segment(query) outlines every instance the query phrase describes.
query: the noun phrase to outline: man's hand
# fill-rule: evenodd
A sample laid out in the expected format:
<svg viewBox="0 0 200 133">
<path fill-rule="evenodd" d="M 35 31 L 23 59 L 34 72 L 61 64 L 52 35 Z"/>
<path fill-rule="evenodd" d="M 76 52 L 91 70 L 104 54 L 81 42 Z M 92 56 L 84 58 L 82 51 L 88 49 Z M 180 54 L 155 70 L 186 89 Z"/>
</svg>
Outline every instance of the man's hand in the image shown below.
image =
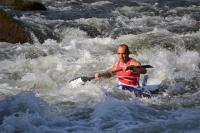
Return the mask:
<svg viewBox="0 0 200 133">
<path fill-rule="evenodd" d="M 96 73 L 95 75 L 95 79 L 98 80 L 100 80 L 101 76 L 101 74 L 100 73 Z"/>
</svg>

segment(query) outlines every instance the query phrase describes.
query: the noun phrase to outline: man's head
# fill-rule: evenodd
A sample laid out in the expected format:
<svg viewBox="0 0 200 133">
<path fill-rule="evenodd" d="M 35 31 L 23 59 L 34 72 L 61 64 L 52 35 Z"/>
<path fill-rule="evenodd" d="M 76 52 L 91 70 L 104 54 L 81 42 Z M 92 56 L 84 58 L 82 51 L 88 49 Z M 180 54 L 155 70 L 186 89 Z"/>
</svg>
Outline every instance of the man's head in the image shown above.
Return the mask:
<svg viewBox="0 0 200 133">
<path fill-rule="evenodd" d="M 119 44 L 117 47 L 117 51 L 118 57 L 121 62 L 127 62 L 129 60 L 129 56 L 130 52 L 128 46 L 125 44 Z"/>
</svg>

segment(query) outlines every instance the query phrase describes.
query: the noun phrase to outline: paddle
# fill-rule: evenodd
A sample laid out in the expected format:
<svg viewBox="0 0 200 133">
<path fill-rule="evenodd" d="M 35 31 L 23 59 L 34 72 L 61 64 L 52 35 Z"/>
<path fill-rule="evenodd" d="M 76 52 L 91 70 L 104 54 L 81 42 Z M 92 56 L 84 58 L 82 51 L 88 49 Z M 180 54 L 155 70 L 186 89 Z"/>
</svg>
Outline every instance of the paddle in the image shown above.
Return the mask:
<svg viewBox="0 0 200 133">
<path fill-rule="evenodd" d="M 88 76 L 83 76 L 81 77 L 77 77 L 69 81 L 71 83 L 78 84 L 82 83 L 80 84 L 83 84 L 88 81 L 90 81 L 96 78 L 94 77 L 96 76 L 86 77 Z M 153 66 L 149 65 L 142 65 L 140 66 L 129 66 L 128 65 L 127 70 L 132 70 L 144 68 L 153 68 Z M 113 74 L 115 74 L 117 72 L 121 71 L 124 69 L 119 69 L 114 71 L 110 72 Z"/>
</svg>

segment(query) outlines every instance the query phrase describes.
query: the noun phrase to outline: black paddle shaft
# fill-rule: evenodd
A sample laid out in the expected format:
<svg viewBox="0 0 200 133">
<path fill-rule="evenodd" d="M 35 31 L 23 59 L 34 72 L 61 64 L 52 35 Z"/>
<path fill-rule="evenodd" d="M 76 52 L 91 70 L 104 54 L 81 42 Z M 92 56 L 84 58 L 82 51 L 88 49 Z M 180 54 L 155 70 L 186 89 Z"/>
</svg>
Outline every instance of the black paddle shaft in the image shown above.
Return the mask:
<svg viewBox="0 0 200 133">
<path fill-rule="evenodd" d="M 81 76 L 83 77 L 78 77 L 71 80 L 68 82 L 76 81 L 74 80 L 80 79 L 84 82 L 90 81 L 96 78 L 95 77 L 95 76 L 88 77 L 86 76 Z M 128 66 L 127 69 L 128 70 L 132 70 L 144 68 L 153 68 L 153 66 L 149 65 L 134 66 L 133 66 L 132 64 L 132 66 Z M 112 71 L 112 74 L 115 74 L 116 72 L 123 71 L 122 67 L 121 69 L 116 70 Z"/>
</svg>

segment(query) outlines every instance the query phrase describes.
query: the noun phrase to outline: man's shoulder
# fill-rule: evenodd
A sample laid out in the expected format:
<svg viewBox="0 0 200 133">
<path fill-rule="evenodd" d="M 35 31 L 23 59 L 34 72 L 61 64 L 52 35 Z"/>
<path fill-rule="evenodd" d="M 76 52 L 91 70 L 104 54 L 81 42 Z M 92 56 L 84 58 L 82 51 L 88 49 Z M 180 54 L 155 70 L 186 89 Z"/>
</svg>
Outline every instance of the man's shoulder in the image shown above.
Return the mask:
<svg viewBox="0 0 200 133">
<path fill-rule="evenodd" d="M 140 66 L 142 64 L 140 62 L 133 58 L 131 58 L 131 62 L 130 63 L 131 65 Z"/>
<path fill-rule="evenodd" d="M 119 60 L 115 60 L 114 63 L 115 64 L 119 63 L 120 61 Z"/>
</svg>

